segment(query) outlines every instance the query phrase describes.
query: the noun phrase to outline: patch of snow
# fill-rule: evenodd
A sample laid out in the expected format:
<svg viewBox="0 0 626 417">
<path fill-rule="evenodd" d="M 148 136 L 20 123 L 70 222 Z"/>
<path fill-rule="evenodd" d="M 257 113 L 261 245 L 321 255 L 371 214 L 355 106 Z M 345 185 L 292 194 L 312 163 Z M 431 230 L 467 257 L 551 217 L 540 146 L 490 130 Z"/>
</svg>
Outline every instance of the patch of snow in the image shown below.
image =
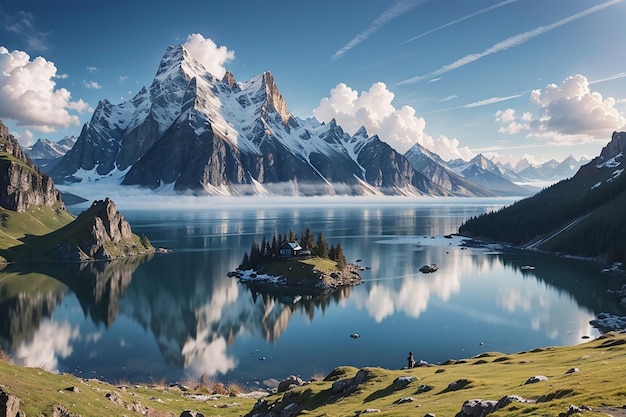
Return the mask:
<svg viewBox="0 0 626 417">
<path fill-rule="evenodd" d="M 602 183 L 603 182 L 598 182 L 592 186 L 591 189 L 595 189 L 599 187 Z"/>
<path fill-rule="evenodd" d="M 612 173 L 612 177 L 607 180 L 609 182 L 611 182 L 619 178 L 623 172 L 625 170 L 623 169 L 619 169 L 617 170 L 616 170 Z"/>
<path fill-rule="evenodd" d="M 241 282 L 251 282 L 255 281 L 260 282 L 271 283 L 281 285 L 286 283 L 286 279 L 284 277 L 280 276 L 277 277 L 266 274 L 258 274 L 253 270 L 245 270 L 243 271 L 239 271 L 241 274 L 239 278 Z"/>
<path fill-rule="evenodd" d="M 603 167 L 613 168 L 617 167 L 621 165 L 621 159 L 623 155 L 623 153 L 621 152 L 612 158 L 601 164 L 596 165 L 596 168 L 605 168 Z M 620 158 L 620 161 L 616 160 Z"/>
<path fill-rule="evenodd" d="M 97 173 L 97 166 L 91 170 L 80 169 L 72 175 L 80 180 L 80 183 L 84 184 L 88 183 L 109 184 L 120 184 L 123 178 L 126 174 L 130 168 L 125 169 L 127 170 L 122 171 L 115 169 L 109 173 L 105 175 L 101 175 Z"/>
</svg>

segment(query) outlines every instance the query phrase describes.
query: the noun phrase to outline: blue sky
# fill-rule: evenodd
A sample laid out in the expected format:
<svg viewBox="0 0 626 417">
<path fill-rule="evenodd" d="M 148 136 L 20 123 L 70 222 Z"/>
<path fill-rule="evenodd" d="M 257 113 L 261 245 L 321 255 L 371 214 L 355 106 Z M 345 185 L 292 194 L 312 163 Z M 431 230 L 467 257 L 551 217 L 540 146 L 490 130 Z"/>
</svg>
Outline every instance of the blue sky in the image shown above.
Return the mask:
<svg viewBox="0 0 626 417">
<path fill-rule="evenodd" d="M 626 57 L 624 53 L 626 0 L 351 0 L 306 2 L 280 1 L 108 1 L 62 0 L 55 2 L 12 0 L 0 4 L 0 118 L 25 145 L 41 137 L 57 140 L 69 134 L 78 135 L 101 98 L 117 104 L 130 98 L 152 81 L 167 46 L 185 43 L 214 73 L 230 70 L 240 82 L 270 70 L 292 113 L 303 118 L 314 116 L 325 122 L 334 116 L 349 134 L 363 125 L 402 152 L 417 141 L 448 159 L 459 157 L 467 159 L 479 153 L 514 162 L 525 155 L 535 161 L 597 155 L 614 130 L 626 130 Z"/>
</svg>

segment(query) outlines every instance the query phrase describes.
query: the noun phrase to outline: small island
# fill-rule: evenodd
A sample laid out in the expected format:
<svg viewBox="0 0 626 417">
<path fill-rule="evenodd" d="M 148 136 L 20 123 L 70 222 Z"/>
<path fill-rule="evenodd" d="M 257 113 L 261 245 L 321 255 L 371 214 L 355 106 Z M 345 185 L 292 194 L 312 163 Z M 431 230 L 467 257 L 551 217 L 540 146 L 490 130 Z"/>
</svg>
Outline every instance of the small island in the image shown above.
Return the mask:
<svg viewBox="0 0 626 417">
<path fill-rule="evenodd" d="M 249 253 L 245 252 L 241 263 L 235 272 L 230 272 L 228 276 L 237 276 L 241 282 L 255 284 L 262 284 L 268 287 L 275 286 L 288 286 L 311 292 L 321 292 L 347 286 L 360 285 L 361 279 L 359 272 L 361 269 L 358 265 L 346 262 L 344 252 L 340 243 L 329 246 L 323 233 L 319 232 L 316 239 L 311 229 L 307 228 L 300 238 L 292 231 L 284 235 L 275 233 L 270 242 L 264 235 L 260 244 L 254 239 Z"/>
</svg>

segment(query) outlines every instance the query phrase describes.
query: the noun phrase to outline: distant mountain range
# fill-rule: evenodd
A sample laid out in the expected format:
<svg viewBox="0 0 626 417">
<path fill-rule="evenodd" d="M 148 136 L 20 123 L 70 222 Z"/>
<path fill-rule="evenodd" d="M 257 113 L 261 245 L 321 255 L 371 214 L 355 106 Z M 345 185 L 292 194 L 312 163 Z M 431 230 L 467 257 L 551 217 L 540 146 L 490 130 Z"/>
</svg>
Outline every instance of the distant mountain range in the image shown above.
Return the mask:
<svg viewBox="0 0 626 417">
<path fill-rule="evenodd" d="M 57 161 L 58 156 L 44 156 L 43 147 L 51 152 L 56 151 L 49 142 L 41 141 L 29 150 L 34 159 L 43 164 L 57 184 L 94 181 L 106 177 L 119 179 L 120 184 L 186 193 L 234 195 L 267 194 L 294 195 L 405 195 L 472 196 L 529 195 L 538 189 L 513 183 L 523 177 L 510 170 L 496 166 L 481 155 L 470 161 L 447 163 L 435 154 L 417 145 L 403 155 L 396 151 L 377 135 L 370 136 L 364 127 L 351 136 L 334 121 L 321 123 L 314 119 L 299 120 L 290 113 L 271 73 L 265 72 L 245 82 L 237 82 L 229 71 L 221 80 L 210 74 L 182 45 L 167 48 L 150 88 L 144 88 L 132 99 L 117 105 L 102 100 L 70 149 Z"/>
<path fill-rule="evenodd" d="M 623 211 L 626 206 L 626 176 L 624 172 L 623 157 L 626 150 L 626 132 L 614 132 L 610 141 L 602 150 L 599 156 L 580 168 L 574 176 L 550 186 L 534 196 L 519 201 L 495 213 L 486 214 L 469 220 L 459 228 L 459 233 L 477 238 L 504 242 L 527 248 L 587 257 L 591 257 L 609 262 L 623 262 L 626 257 L 626 218 Z M 558 164 L 554 164 L 554 169 L 558 169 Z"/>
<path fill-rule="evenodd" d="M 38 139 L 36 143 L 28 147 L 24 148 L 25 153 L 30 157 L 33 162 L 37 164 L 42 172 L 46 173 L 52 169 L 73 146 L 78 138 L 74 136 L 69 136 L 55 142 L 44 138 Z"/>
</svg>

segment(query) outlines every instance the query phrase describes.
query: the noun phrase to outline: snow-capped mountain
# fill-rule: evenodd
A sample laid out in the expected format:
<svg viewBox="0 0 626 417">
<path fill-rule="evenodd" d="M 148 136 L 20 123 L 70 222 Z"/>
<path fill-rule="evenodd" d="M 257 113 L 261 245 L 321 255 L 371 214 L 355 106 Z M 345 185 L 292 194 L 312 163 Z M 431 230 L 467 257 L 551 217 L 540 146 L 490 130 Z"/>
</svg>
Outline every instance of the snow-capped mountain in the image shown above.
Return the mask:
<svg viewBox="0 0 626 417">
<path fill-rule="evenodd" d="M 333 194 L 451 195 L 412 167 L 404 155 L 399 154 L 376 136 L 369 137 L 364 129 L 351 137 L 333 121 L 324 125 L 313 119 L 303 120 L 292 117 L 271 73 L 265 72 L 245 82 L 237 82 L 230 72 L 220 80 L 211 74 L 180 45 L 168 48 L 150 87 L 142 89 L 132 100 L 115 105 L 104 99 L 99 103 L 90 122 L 84 126 L 76 144 L 50 174 L 60 183 L 94 180 L 103 177 L 120 177 L 122 184 L 204 194 L 250 194 L 263 193 L 312 195 Z"/>
<path fill-rule="evenodd" d="M 505 171 L 495 163 L 481 154 L 479 154 L 468 162 L 459 159 L 448 162 L 448 165 L 453 171 L 467 180 L 477 184 L 491 191 L 497 195 L 506 196 L 523 196 L 532 194 L 535 190 L 518 185 L 512 181 L 519 179 L 514 173 L 511 177 L 510 171 Z"/>
<path fill-rule="evenodd" d="M 433 182 L 449 192 L 459 196 L 493 196 L 498 194 L 469 180 L 458 174 L 448 167 L 446 162 L 442 160 L 440 156 L 429 151 L 416 142 L 405 154 L 410 163 L 415 169 L 423 174 Z"/>
<path fill-rule="evenodd" d="M 78 138 L 74 136 L 68 136 L 56 142 L 42 138 L 38 139 L 36 143 L 31 146 L 23 148 L 24 150 L 29 157 L 38 165 L 42 172 L 47 172 L 70 150 Z"/>
<path fill-rule="evenodd" d="M 516 169 L 516 172 L 522 177 L 531 180 L 545 180 L 556 181 L 571 177 L 577 172 L 580 167 L 589 161 L 585 157 L 577 161 L 572 155 L 560 162 L 553 159 L 542 164 L 538 165 L 532 165 L 530 164 L 522 169 Z"/>
</svg>

